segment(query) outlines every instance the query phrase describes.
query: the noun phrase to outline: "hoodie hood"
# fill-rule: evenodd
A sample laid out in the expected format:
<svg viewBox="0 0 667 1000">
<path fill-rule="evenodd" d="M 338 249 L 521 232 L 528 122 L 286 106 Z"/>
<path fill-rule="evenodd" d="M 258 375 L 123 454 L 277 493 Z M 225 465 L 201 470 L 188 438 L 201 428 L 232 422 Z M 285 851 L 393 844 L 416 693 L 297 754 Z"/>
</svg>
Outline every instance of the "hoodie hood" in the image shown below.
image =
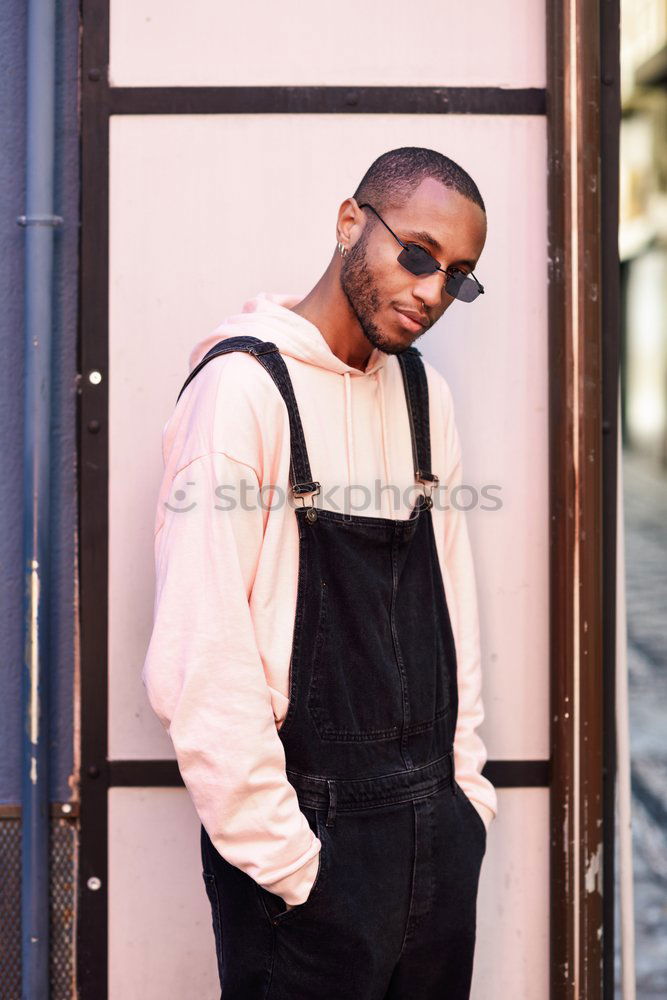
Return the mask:
<svg viewBox="0 0 667 1000">
<path fill-rule="evenodd" d="M 379 400 L 382 434 L 382 446 L 386 483 L 392 482 L 387 443 L 388 434 L 383 375 L 389 356 L 375 347 L 371 353 L 364 371 L 348 365 L 334 354 L 319 329 L 312 323 L 290 309 L 305 297 L 294 294 L 271 294 L 262 292 L 245 303 L 241 312 L 224 319 L 218 327 L 196 344 L 189 356 L 190 372 L 212 347 L 225 338 L 244 335 L 251 336 L 275 343 L 282 354 L 341 376 L 345 401 L 346 446 L 349 483 L 356 483 L 352 395 L 351 380 L 376 377 L 379 388 Z"/>
<path fill-rule="evenodd" d="M 294 294 L 271 294 L 262 292 L 245 303 L 241 312 L 226 318 L 214 330 L 195 345 L 189 356 L 189 370 L 191 371 L 201 359 L 215 344 L 228 337 L 245 335 L 252 336 L 275 343 L 282 354 L 342 375 L 348 373 L 351 377 L 371 375 L 385 365 L 388 356 L 375 347 L 371 353 L 365 371 L 349 366 L 334 354 L 319 329 L 308 320 L 290 309 L 305 297 Z"/>
</svg>

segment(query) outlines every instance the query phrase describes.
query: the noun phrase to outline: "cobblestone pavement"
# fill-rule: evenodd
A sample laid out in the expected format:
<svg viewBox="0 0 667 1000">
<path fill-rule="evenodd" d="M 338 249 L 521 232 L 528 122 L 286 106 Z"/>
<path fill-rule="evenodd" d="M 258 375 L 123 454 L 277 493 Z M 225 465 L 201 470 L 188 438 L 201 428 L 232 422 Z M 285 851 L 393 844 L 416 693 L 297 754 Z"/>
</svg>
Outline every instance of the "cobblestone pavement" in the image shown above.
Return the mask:
<svg viewBox="0 0 667 1000">
<path fill-rule="evenodd" d="M 637 1000 L 665 1000 L 667 996 L 667 475 L 661 475 L 657 466 L 626 451 L 623 458 L 624 476 L 626 582 L 631 758 Z"/>
</svg>

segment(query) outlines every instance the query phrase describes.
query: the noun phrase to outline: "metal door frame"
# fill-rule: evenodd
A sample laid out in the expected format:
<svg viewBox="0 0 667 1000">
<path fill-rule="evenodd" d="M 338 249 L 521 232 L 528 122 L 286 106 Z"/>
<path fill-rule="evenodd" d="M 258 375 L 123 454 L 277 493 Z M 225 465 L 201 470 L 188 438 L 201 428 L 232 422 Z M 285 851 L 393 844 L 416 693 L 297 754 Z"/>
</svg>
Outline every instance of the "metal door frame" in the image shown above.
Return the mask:
<svg viewBox="0 0 667 1000">
<path fill-rule="evenodd" d="M 108 988 L 108 790 L 113 787 L 172 787 L 182 784 L 175 761 L 107 760 L 108 666 L 108 421 L 109 117 L 113 114 L 309 113 L 332 114 L 547 114 L 549 189 L 549 336 L 551 756 L 548 760 L 488 761 L 483 771 L 496 787 L 551 787 L 551 996 L 555 1000 L 602 996 L 601 895 L 585 891 L 591 856 L 599 858 L 603 797 L 605 866 L 605 998 L 613 999 L 613 787 L 614 780 L 613 693 L 615 564 L 616 392 L 618 311 L 616 301 L 615 213 L 606 203 L 617 189 L 618 0 L 571 0 L 569 6 L 547 0 L 549 53 L 547 88 L 443 87 L 110 87 L 108 83 L 109 0 L 81 0 L 82 206 L 79 357 L 79 527 L 81 707 L 80 838 L 77 949 L 78 992 L 81 1000 L 106 1000 Z M 600 53 L 611 84 L 600 85 Z M 605 318 L 605 356 L 601 354 L 602 314 Z M 594 110 L 602 104 L 602 137 Z M 600 223 L 606 238 L 601 257 Z M 588 567 L 579 579 L 576 566 Z M 589 752 L 581 755 L 582 739 Z"/>
<path fill-rule="evenodd" d="M 620 107 L 620 0 L 550 0 L 548 7 L 549 236 L 551 551 L 551 878 L 551 1000 L 614 998 L 614 836 L 616 757 L 615 697 L 616 619 L 617 412 L 619 348 L 618 178 Z"/>
</svg>

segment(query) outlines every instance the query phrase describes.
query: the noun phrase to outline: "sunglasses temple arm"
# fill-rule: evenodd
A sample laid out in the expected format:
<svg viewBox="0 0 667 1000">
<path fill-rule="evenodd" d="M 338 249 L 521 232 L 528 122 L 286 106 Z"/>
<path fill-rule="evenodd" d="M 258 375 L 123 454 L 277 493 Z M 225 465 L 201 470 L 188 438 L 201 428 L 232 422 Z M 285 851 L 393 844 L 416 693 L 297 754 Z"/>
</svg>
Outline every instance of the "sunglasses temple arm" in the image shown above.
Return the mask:
<svg viewBox="0 0 667 1000">
<path fill-rule="evenodd" d="M 406 249 L 405 245 L 396 235 L 393 231 L 370 204 L 366 203 L 359 208 L 367 207 L 371 209 L 380 221 L 402 247 Z"/>
</svg>

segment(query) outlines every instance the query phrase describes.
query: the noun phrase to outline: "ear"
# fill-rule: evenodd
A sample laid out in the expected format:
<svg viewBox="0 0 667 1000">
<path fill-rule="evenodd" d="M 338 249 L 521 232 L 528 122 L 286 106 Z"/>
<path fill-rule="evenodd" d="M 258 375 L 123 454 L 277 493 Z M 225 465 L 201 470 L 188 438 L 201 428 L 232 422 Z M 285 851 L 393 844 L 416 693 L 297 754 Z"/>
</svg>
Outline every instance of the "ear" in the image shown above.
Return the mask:
<svg viewBox="0 0 667 1000">
<path fill-rule="evenodd" d="M 336 227 L 336 241 L 341 243 L 348 248 L 354 245 L 363 231 L 366 221 L 364 214 L 353 197 L 349 197 L 341 205 L 338 212 Z"/>
</svg>

